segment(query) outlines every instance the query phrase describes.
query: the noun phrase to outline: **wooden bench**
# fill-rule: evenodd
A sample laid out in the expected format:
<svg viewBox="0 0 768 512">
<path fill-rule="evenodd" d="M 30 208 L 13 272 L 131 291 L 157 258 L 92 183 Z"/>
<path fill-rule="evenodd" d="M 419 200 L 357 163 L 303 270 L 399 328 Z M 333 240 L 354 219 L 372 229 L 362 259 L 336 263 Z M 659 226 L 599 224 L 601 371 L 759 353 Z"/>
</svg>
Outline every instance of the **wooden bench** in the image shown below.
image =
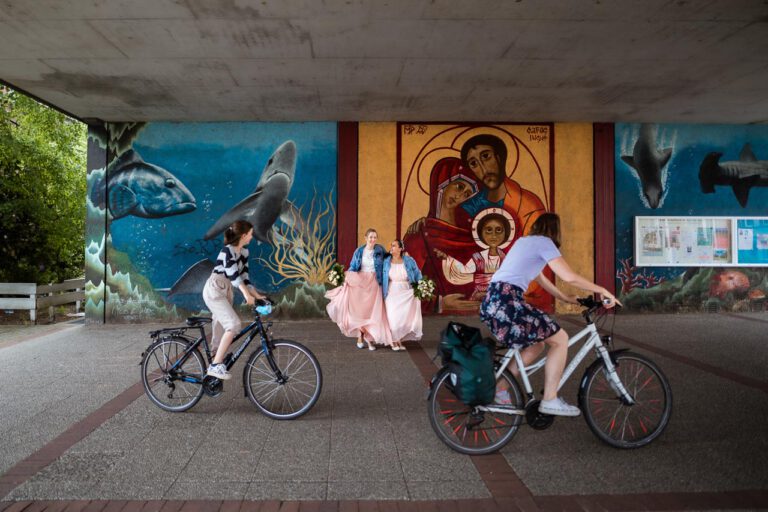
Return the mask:
<svg viewBox="0 0 768 512">
<path fill-rule="evenodd" d="M 37 285 L 34 283 L 0 283 L 0 309 L 7 310 L 29 310 L 30 316 L 30 320 L 34 322 L 36 319 L 36 291 Z"/>
<path fill-rule="evenodd" d="M 75 303 L 78 312 L 84 297 L 85 278 L 69 280 L 56 284 L 38 286 L 34 283 L 0 283 L 0 310 L 28 310 L 31 322 L 36 322 L 36 309 L 48 307 L 49 318 L 53 318 L 54 306 Z"/>
</svg>

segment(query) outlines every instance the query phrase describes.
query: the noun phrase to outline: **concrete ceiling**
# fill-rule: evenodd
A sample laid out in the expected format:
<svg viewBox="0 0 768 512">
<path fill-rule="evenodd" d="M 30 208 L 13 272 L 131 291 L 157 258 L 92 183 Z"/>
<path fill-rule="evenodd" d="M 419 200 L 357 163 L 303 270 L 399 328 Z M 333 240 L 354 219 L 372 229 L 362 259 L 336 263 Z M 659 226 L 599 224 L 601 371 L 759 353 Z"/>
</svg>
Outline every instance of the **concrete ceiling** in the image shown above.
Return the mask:
<svg viewBox="0 0 768 512">
<path fill-rule="evenodd" d="M 297 121 L 330 120 L 377 121 L 554 121 L 724 123 L 768 123 L 768 0 L 507 0 L 0 0 L 0 79 L 81 118 L 114 121 L 194 121 L 239 120 Z"/>
</svg>

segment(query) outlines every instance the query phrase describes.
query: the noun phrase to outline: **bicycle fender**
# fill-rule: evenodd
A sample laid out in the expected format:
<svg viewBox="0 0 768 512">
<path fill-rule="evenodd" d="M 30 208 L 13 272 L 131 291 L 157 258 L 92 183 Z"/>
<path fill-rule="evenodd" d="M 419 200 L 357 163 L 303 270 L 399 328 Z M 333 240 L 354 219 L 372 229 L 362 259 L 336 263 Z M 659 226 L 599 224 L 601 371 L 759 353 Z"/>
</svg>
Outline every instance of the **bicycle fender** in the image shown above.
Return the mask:
<svg viewBox="0 0 768 512">
<path fill-rule="evenodd" d="M 579 387 L 579 396 L 585 391 L 587 379 L 588 376 L 594 368 L 603 365 L 602 359 L 597 359 L 586 369 L 582 377 Z M 609 356 L 614 364 L 615 366 L 617 364 L 617 360 L 616 356 L 621 353 L 631 351 L 627 348 L 614 350 L 609 352 Z"/>
<path fill-rule="evenodd" d="M 432 377 L 428 385 L 429 389 L 425 400 L 430 400 L 434 391 L 434 385 L 437 380 L 445 373 L 449 371 L 448 366 L 442 366 Z"/>
</svg>

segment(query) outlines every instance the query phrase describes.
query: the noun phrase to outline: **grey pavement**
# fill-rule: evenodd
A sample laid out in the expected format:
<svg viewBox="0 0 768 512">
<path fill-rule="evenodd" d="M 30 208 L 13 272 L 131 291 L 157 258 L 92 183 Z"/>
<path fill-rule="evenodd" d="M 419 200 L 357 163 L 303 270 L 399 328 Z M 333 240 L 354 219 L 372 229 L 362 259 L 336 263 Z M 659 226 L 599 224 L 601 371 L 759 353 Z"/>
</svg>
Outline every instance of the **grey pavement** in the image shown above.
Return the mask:
<svg viewBox="0 0 768 512">
<path fill-rule="evenodd" d="M 239 363 L 221 398 L 206 397 L 187 413 L 163 412 L 142 395 L 6 496 L 6 500 L 186 499 L 246 500 L 421 500 L 492 497 L 471 458 L 451 451 L 432 432 L 427 418 L 424 379 L 407 352 L 358 350 L 330 321 L 276 322 L 274 336 L 295 339 L 308 345 L 319 358 L 324 373 L 323 395 L 310 413 L 294 421 L 278 422 L 261 415 L 243 395 Z M 619 451 L 600 442 L 581 419 L 558 419 L 550 429 L 538 432 L 524 426 L 501 453 L 533 495 L 572 495 L 755 490 L 768 489 L 768 328 L 768 313 L 740 315 L 618 315 L 614 332 L 630 339 L 617 344 L 653 358 L 668 376 L 674 393 L 673 418 L 666 432 L 651 445 L 637 450 Z M 21 331 L 0 328 L 0 440 L 0 475 L 50 442 L 63 432 L 139 381 L 139 357 L 148 343 L 147 331 L 159 326 L 145 325 L 67 326 L 54 331 L 39 330 L 39 336 L 14 343 Z M 421 345 L 431 358 L 440 332 L 449 318 L 425 318 L 425 336 Z M 632 340 L 683 356 L 682 360 L 630 345 Z M 564 397 L 574 402 L 581 368 L 564 390 Z M 728 372 L 762 382 L 762 389 L 729 379 Z M 712 373 L 685 362 L 684 357 L 723 370 L 725 374 Z M 577 331 L 570 317 L 561 324 L 571 333 Z M 459 319 L 479 326 L 476 319 Z"/>
</svg>

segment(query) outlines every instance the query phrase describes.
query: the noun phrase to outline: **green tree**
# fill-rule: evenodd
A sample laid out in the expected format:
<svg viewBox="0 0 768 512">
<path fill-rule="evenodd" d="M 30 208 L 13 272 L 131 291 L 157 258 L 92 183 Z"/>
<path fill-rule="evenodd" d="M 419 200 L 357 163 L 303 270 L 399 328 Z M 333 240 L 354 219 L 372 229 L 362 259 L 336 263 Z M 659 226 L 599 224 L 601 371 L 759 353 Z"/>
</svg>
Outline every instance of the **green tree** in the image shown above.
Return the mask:
<svg viewBox="0 0 768 512">
<path fill-rule="evenodd" d="M 12 89 L 0 86 L 0 282 L 34 282 L 41 284 L 82 276 L 84 271 L 87 130 L 85 125 Z"/>
</svg>

